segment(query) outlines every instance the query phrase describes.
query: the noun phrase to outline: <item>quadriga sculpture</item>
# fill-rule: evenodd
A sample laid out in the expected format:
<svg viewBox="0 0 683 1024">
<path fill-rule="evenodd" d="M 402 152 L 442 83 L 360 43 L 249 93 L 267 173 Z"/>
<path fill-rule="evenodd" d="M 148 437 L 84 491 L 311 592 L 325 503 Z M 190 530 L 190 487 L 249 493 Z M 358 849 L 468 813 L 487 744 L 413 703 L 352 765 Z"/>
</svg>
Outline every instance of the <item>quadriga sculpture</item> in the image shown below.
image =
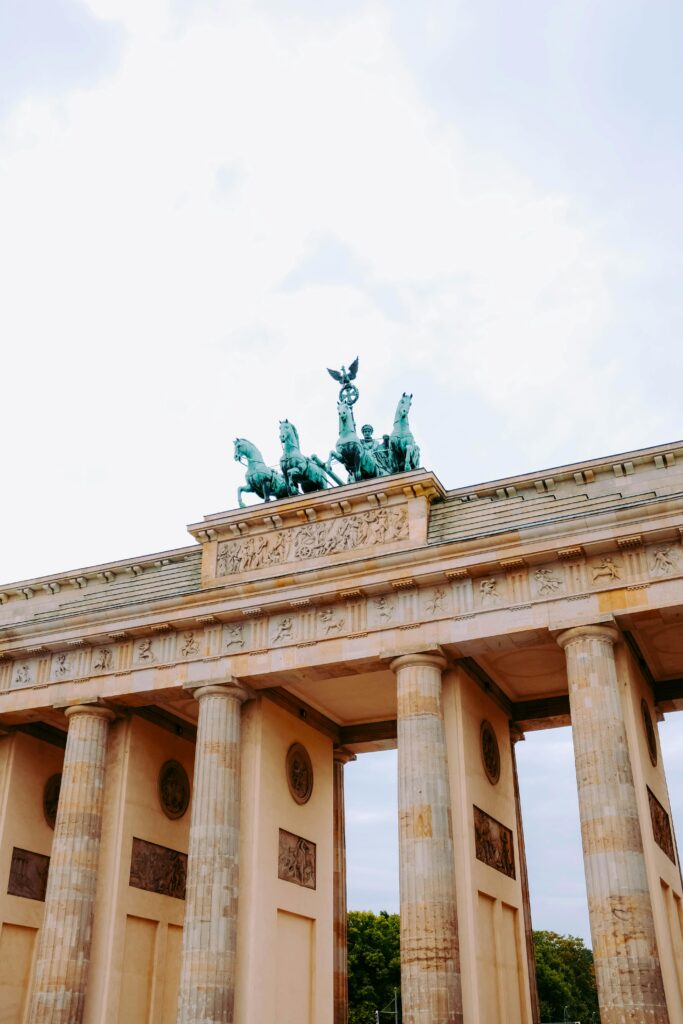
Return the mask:
<svg viewBox="0 0 683 1024">
<path fill-rule="evenodd" d="M 283 448 L 283 452 L 280 462 L 281 467 L 290 495 L 297 495 L 299 486 L 304 494 L 327 488 L 329 476 L 336 484 L 341 484 L 341 480 L 332 473 L 318 457 L 314 455 L 310 457 L 306 456 L 301 452 L 298 432 L 293 423 L 285 419 L 280 422 L 280 438 Z"/>
</svg>

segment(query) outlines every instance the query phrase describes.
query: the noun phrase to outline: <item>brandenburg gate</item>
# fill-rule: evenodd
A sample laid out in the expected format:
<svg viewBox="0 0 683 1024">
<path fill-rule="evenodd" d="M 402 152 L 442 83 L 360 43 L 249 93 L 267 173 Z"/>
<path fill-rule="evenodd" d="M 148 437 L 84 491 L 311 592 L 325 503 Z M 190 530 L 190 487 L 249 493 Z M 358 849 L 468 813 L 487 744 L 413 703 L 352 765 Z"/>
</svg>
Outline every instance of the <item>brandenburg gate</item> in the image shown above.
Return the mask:
<svg viewBox="0 0 683 1024">
<path fill-rule="evenodd" d="M 298 440 L 282 420 L 283 463 L 264 491 L 254 447 L 238 438 L 235 455 L 248 459 L 247 489 L 272 500 L 207 516 L 191 527 L 188 547 L 0 586 L 0 1021 L 7 1024 L 343 1024 L 347 1021 L 344 766 L 360 752 L 397 747 L 403 1024 L 533 1024 L 538 1015 L 515 745 L 530 730 L 572 725 L 590 919 L 602 1024 L 683 1023 L 683 891 L 657 725 L 663 713 L 683 707 L 683 441 L 448 491 L 393 434 L 376 443 L 368 426 L 361 442 L 351 416 L 355 464 L 341 442 L 335 452 L 353 480 L 327 487 L 295 462 Z M 352 374 L 341 372 L 340 425 L 352 406 Z M 331 462 L 311 459 L 330 483 Z"/>
</svg>

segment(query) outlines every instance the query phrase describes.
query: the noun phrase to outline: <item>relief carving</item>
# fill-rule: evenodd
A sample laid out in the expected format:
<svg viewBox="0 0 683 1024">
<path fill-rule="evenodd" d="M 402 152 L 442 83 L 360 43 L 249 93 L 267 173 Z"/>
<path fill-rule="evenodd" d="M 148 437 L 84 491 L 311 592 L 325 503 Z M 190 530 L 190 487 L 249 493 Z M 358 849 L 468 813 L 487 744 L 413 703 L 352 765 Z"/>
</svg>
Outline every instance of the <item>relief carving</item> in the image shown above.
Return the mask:
<svg viewBox="0 0 683 1024">
<path fill-rule="evenodd" d="M 496 605 L 501 601 L 501 596 L 498 592 L 497 587 L 497 580 L 492 577 L 487 579 L 481 579 L 479 587 L 480 595 L 483 606 L 489 606 Z"/>
<path fill-rule="evenodd" d="M 436 588 L 427 600 L 426 605 L 426 609 L 429 614 L 435 614 L 444 610 L 444 604 L 446 597 L 446 591 L 442 588 Z"/>
<path fill-rule="evenodd" d="M 563 585 L 563 580 L 553 575 L 551 570 L 546 568 L 538 568 L 534 574 L 537 585 L 538 591 L 540 595 L 545 595 L 557 592 Z"/>
<path fill-rule="evenodd" d="M 676 862 L 673 837 L 668 813 L 655 796 L 648 786 L 647 788 L 654 839 L 657 844 L 675 865 Z"/>
<path fill-rule="evenodd" d="M 50 860 L 48 856 L 14 847 L 12 854 L 7 894 L 18 896 L 39 901 L 44 901 L 46 892 Z"/>
<path fill-rule="evenodd" d="M 515 878 L 513 835 L 511 830 L 474 805 L 475 850 L 477 859 L 511 878 Z"/>
<path fill-rule="evenodd" d="M 145 661 L 152 662 L 156 661 L 152 647 L 153 639 L 145 639 L 138 643 L 136 650 L 138 661 Z"/>
<path fill-rule="evenodd" d="M 22 664 L 18 670 L 15 679 L 15 685 L 19 686 L 30 685 L 33 681 L 31 668 L 30 664 Z"/>
<path fill-rule="evenodd" d="M 650 760 L 653 766 L 657 766 L 658 757 L 656 736 L 655 731 L 647 701 L 644 698 L 641 702 L 641 711 Z"/>
<path fill-rule="evenodd" d="M 134 837 L 132 843 L 131 865 L 129 883 L 133 887 L 183 900 L 185 896 L 187 868 L 187 854 L 139 839 Z"/>
<path fill-rule="evenodd" d="M 110 669 L 112 664 L 112 649 L 108 648 L 99 649 L 93 665 L 94 670 L 104 671 Z"/>
<path fill-rule="evenodd" d="M 294 743 L 289 748 L 286 758 L 286 776 L 290 792 L 295 802 L 301 805 L 307 803 L 310 798 L 313 787 L 313 769 L 310 757 L 304 746 L 299 743 Z"/>
<path fill-rule="evenodd" d="M 347 551 L 366 546 L 391 542 L 408 537 L 408 517 L 406 508 L 381 508 L 333 520 L 318 522 L 251 537 L 222 542 L 218 546 L 216 574 L 223 576 L 287 562 L 314 558 Z"/>
<path fill-rule="evenodd" d="M 501 765 L 499 747 L 495 732 L 490 722 L 484 719 L 481 724 L 480 733 L 481 753 L 483 765 L 487 776 L 492 785 L 497 784 L 500 778 Z"/>
<path fill-rule="evenodd" d="M 316 889 L 316 844 L 279 828 L 278 878 L 291 882 L 310 889 Z"/>
<path fill-rule="evenodd" d="M 651 574 L 658 576 L 667 576 L 672 574 L 676 568 L 676 563 L 671 548 L 660 548 L 654 552 L 653 560 L 651 566 Z"/>
<path fill-rule="evenodd" d="M 243 626 L 240 624 L 233 624 L 225 627 L 225 648 L 227 649 L 232 646 L 243 647 L 244 645 L 244 635 Z"/>
<path fill-rule="evenodd" d="M 197 655 L 200 649 L 198 639 L 197 641 L 195 631 L 189 631 L 184 634 L 183 643 L 181 647 L 181 655 L 184 657 L 188 657 Z"/>
<path fill-rule="evenodd" d="M 611 556 L 606 556 L 596 565 L 592 567 L 593 579 L 594 583 L 601 579 L 605 579 L 609 581 L 621 580 L 620 572 L 621 566 L 615 563 Z"/>
<path fill-rule="evenodd" d="M 294 623 L 292 617 L 288 616 L 282 618 L 276 628 L 272 639 L 272 643 L 289 640 L 293 640 L 293 633 Z"/>
<path fill-rule="evenodd" d="M 164 763 L 160 770 L 158 780 L 158 793 L 162 809 L 167 817 L 171 819 L 178 819 L 186 813 L 190 799 L 190 784 L 188 776 L 183 766 L 177 760 L 169 760 Z"/>
<path fill-rule="evenodd" d="M 71 661 L 69 655 L 65 653 L 55 655 L 55 676 L 59 679 L 71 674 Z"/>
<path fill-rule="evenodd" d="M 387 622 L 392 619 L 395 608 L 394 602 L 390 599 L 384 596 L 379 596 L 374 603 L 380 621 Z"/>
<path fill-rule="evenodd" d="M 340 633 L 343 629 L 345 624 L 345 620 L 343 616 L 331 608 L 327 608 L 319 613 L 319 618 L 325 632 L 328 636 L 332 633 Z"/>
</svg>

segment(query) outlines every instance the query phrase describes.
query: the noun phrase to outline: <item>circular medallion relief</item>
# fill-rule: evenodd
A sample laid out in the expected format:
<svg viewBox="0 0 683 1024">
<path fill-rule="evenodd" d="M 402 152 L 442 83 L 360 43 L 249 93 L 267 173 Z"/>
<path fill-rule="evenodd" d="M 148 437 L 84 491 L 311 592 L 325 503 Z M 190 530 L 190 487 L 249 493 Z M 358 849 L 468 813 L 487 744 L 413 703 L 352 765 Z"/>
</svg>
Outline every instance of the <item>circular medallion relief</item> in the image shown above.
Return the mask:
<svg viewBox="0 0 683 1024">
<path fill-rule="evenodd" d="M 185 813 L 189 805 L 190 795 L 190 784 L 188 776 L 182 765 L 177 760 L 169 760 L 164 763 L 160 770 L 158 780 L 158 791 L 161 807 L 167 817 L 171 819 L 180 819 Z"/>
<path fill-rule="evenodd" d="M 49 777 L 45 785 L 43 795 L 43 810 L 45 819 L 50 828 L 54 830 L 55 826 L 62 776 L 60 772 Z"/>
<path fill-rule="evenodd" d="M 483 720 L 481 724 L 480 733 L 482 762 L 487 776 L 491 784 L 494 785 L 499 781 L 500 775 L 500 753 L 497 738 L 494 729 L 489 721 Z"/>
<path fill-rule="evenodd" d="M 644 698 L 641 702 L 641 710 L 646 738 L 650 759 L 653 766 L 657 765 L 658 758 L 656 736 L 654 727 L 647 701 Z"/>
<path fill-rule="evenodd" d="M 288 785 L 293 799 L 299 804 L 305 804 L 310 798 L 313 787 L 313 770 L 310 756 L 302 744 L 294 743 L 288 750 L 286 758 L 286 772 Z"/>
</svg>

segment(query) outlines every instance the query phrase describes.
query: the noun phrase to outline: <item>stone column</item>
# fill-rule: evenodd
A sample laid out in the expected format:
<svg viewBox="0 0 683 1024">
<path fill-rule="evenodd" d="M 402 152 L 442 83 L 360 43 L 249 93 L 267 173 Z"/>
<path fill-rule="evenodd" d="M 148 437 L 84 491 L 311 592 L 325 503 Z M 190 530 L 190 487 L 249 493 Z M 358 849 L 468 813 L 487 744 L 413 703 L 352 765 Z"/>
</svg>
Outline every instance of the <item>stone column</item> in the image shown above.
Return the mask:
<svg viewBox="0 0 683 1024">
<path fill-rule="evenodd" d="M 443 657 L 431 654 L 412 654 L 396 658 L 390 666 L 397 676 L 399 851 L 401 932 L 401 990 L 404 1024 L 463 1024 L 451 808 L 445 736 L 441 699 Z"/>
<path fill-rule="evenodd" d="M 334 1024 L 348 1024 L 348 982 L 346 852 L 344 791 L 344 768 L 345 764 L 356 759 L 356 755 L 342 747 L 334 748 L 334 785 L 333 802 L 334 823 L 333 910 L 334 942 Z"/>
<path fill-rule="evenodd" d="M 565 649 L 584 857 L 593 950 L 602 1024 L 668 1024 L 669 1020 L 657 948 L 634 783 L 613 648 L 620 635 L 615 628 L 597 625 L 572 628 L 558 636 L 558 643 Z"/>
<path fill-rule="evenodd" d="M 178 1024 L 232 1024 L 234 1003 L 238 880 L 240 788 L 240 740 L 241 706 L 250 694 L 235 681 L 200 687 L 194 694 L 199 703 L 199 711 L 191 818 L 178 1017 Z"/>
<path fill-rule="evenodd" d="M 43 924 L 40 932 L 29 1017 L 30 1024 L 80 1024 L 83 1017 L 90 953 L 102 820 L 106 752 L 109 721 L 115 716 L 113 712 L 100 706 L 83 704 L 66 708 L 68 730 L 61 785 L 50 863 Z"/>
</svg>

